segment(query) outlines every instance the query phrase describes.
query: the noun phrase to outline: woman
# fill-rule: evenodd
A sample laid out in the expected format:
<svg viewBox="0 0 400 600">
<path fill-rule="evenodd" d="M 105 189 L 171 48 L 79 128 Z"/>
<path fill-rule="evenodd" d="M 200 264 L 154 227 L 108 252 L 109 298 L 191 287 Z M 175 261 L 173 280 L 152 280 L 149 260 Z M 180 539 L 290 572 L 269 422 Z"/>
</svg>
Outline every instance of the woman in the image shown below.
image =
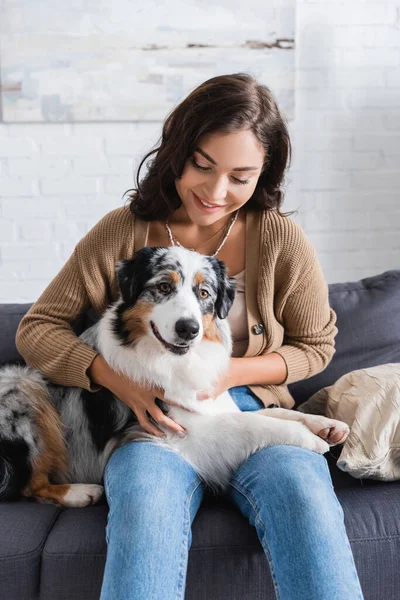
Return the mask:
<svg viewBox="0 0 400 600">
<path fill-rule="evenodd" d="M 101 314 L 117 293 L 114 265 L 119 258 L 129 258 L 140 246 L 180 245 L 223 260 L 238 283 L 237 297 L 228 318 L 233 331 L 234 347 L 229 373 L 215 388 L 215 397 L 228 388 L 240 410 L 255 410 L 273 404 L 291 408 L 294 403 L 286 384 L 312 376 L 326 367 L 334 353 L 335 316 L 328 304 L 327 286 L 311 245 L 299 227 L 279 210 L 282 202 L 281 184 L 290 154 L 290 141 L 285 123 L 269 90 L 245 73 L 215 77 L 196 88 L 165 120 L 160 145 L 143 159 L 129 205 L 110 212 L 77 245 L 72 256 L 22 321 L 17 334 L 17 346 L 27 362 L 59 384 L 80 386 L 95 392 L 103 385 L 132 408 L 143 428 L 156 435 L 163 435 L 153 422 L 184 432 L 182 427 L 164 415 L 155 400 L 163 397 L 163 390 L 139 388 L 111 369 L 100 355 L 76 338 L 69 325 L 89 305 Z M 343 512 L 335 495 L 325 457 L 294 446 L 271 446 L 256 453 L 235 472 L 228 492 L 231 500 L 256 528 L 270 568 L 278 600 L 359 600 L 362 594 L 343 520 Z M 181 457 L 150 442 L 134 442 L 119 448 L 110 458 L 105 471 L 105 490 L 110 508 L 107 527 L 107 558 L 100 600 L 173 600 L 184 598 L 188 553 L 191 543 L 191 526 L 206 490 L 195 472 Z M 140 183 L 139 175 L 142 164 L 154 153 L 148 172 Z M 328 430 L 319 434 L 333 442 Z"/>
</svg>

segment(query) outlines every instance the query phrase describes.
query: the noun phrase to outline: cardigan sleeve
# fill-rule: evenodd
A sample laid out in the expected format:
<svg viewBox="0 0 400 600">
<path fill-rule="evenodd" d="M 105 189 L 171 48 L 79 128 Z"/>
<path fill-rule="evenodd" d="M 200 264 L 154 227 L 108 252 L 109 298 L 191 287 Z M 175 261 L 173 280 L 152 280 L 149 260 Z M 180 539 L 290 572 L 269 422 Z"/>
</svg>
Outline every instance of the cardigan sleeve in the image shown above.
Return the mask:
<svg viewBox="0 0 400 600">
<path fill-rule="evenodd" d="M 283 326 L 285 332 L 282 346 L 275 350 L 285 361 L 287 369 L 287 375 L 283 384 L 289 384 L 293 382 L 308 378 L 324 370 L 331 360 L 335 351 L 335 337 L 337 333 L 336 322 L 336 314 L 329 305 L 328 288 L 318 261 L 315 259 L 310 269 L 295 288 L 288 296 L 284 305 L 282 313 Z"/>
<path fill-rule="evenodd" d="M 16 335 L 16 347 L 28 365 L 37 369 L 53 383 L 63 385 L 81 387 L 94 392 L 99 388 L 91 383 L 87 371 L 98 353 L 79 339 L 73 331 L 71 324 L 77 316 L 90 306 L 89 299 L 80 276 L 75 250 L 70 258 L 58 274 L 47 287 L 20 322 Z"/>
<path fill-rule="evenodd" d="M 128 217 L 121 218 L 121 209 L 111 212 L 98 222 L 78 243 L 70 258 L 21 320 L 16 335 L 16 346 L 28 365 L 37 369 L 53 383 L 63 385 L 80 387 L 93 392 L 100 388 L 91 382 L 87 372 L 98 353 L 79 338 L 72 329 L 72 322 L 91 305 L 99 313 L 106 307 L 110 297 L 111 281 L 114 276 L 115 255 L 118 253 L 116 240 L 126 237 L 124 223 L 129 224 Z"/>
</svg>

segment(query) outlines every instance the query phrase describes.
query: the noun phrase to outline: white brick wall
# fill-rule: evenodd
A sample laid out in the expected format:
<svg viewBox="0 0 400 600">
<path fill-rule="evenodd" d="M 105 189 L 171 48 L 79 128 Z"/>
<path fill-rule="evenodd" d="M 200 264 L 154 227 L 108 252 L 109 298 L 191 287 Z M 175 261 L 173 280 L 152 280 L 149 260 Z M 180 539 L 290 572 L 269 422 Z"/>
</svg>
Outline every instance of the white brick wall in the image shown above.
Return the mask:
<svg viewBox="0 0 400 600">
<path fill-rule="evenodd" d="M 294 159 L 287 192 L 286 206 L 299 209 L 297 218 L 315 245 L 328 282 L 353 280 L 400 266 L 400 0 L 330 2 L 322 0 L 299 0 L 297 16 L 297 74 L 296 119 L 291 125 L 294 145 Z"/>
<path fill-rule="evenodd" d="M 328 282 L 356 279 L 400 266 L 400 0 L 349 0 L 343 2 L 320 0 L 298 0 L 297 14 L 296 119 L 290 124 L 294 149 L 293 163 L 287 179 L 286 210 L 299 210 L 295 217 L 314 243 Z M 156 142 L 160 132 L 161 123 L 0 125 L 0 302 L 33 301 L 66 261 L 77 241 L 108 211 L 122 205 L 122 194 L 133 185 L 133 175 L 142 157 Z"/>
</svg>

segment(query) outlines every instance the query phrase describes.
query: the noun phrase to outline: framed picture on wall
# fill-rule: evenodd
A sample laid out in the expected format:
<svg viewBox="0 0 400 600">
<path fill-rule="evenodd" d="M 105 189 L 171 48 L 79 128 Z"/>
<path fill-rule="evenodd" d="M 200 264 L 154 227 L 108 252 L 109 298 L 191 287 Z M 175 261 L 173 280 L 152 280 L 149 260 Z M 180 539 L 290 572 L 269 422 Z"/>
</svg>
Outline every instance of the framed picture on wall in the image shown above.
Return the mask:
<svg viewBox="0 0 400 600">
<path fill-rule="evenodd" d="M 1 42 L 1 97 L 3 122 L 84 122 L 107 121 L 160 121 L 189 91 L 208 78 L 226 73 L 247 72 L 272 89 L 288 119 L 292 118 L 294 109 L 294 46 L 295 0 L 276 0 L 266 3 L 250 0 L 245 3 L 222 0 L 216 5 L 208 5 L 196 0 L 148 0 L 145 4 L 134 3 L 130 0 L 98 1 L 94 3 L 89 0 L 60 4 L 50 0 L 34 3 L 29 0 L 14 0 L 3 7 Z"/>
</svg>

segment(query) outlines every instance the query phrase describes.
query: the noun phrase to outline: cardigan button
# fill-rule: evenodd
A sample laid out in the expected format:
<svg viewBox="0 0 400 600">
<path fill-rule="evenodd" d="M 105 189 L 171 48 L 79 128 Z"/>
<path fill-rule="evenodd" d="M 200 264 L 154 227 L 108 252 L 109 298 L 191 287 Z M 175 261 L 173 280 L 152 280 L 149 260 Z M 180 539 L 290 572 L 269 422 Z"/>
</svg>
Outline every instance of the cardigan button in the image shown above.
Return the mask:
<svg viewBox="0 0 400 600">
<path fill-rule="evenodd" d="M 251 330 L 255 335 L 259 335 L 259 334 L 263 333 L 264 329 L 264 327 L 262 323 L 258 323 L 258 324 L 253 326 Z"/>
</svg>

